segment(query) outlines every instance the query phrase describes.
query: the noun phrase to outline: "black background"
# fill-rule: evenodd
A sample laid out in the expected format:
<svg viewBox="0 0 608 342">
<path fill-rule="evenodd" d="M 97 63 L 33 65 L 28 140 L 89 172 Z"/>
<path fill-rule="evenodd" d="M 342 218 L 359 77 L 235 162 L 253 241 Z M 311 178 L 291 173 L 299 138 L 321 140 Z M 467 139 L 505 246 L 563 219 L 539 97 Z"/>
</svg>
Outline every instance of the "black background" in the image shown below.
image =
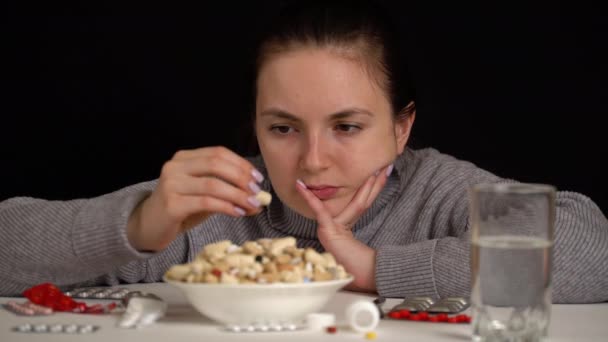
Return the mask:
<svg viewBox="0 0 608 342">
<path fill-rule="evenodd" d="M 97 196 L 137 182 L 156 178 L 163 163 L 180 149 L 222 144 L 244 155 L 251 150 L 248 119 L 251 112 L 250 75 L 252 36 L 276 5 L 276 1 L 206 3 L 192 6 L 169 3 L 89 1 L 77 4 L 25 4 L 18 2 L 6 4 L 2 20 L 3 46 L 0 145 L 0 199 L 17 196 L 63 199 Z M 483 4 L 386 1 L 403 32 L 417 88 L 417 114 L 412 143 L 414 147 L 431 146 L 507 178 L 553 184 L 560 190 L 578 191 L 591 197 L 606 213 L 608 209 L 608 187 L 605 146 L 608 133 L 603 123 L 607 110 L 606 17 L 596 8 L 573 2 L 547 5 Z"/>
</svg>

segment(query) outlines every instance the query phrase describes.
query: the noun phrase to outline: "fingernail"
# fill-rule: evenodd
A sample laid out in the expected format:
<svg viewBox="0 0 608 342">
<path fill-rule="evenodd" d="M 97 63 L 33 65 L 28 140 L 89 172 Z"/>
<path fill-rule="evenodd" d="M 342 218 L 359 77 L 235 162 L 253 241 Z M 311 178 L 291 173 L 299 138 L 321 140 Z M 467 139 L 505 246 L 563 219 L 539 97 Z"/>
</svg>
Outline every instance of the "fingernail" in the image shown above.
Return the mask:
<svg viewBox="0 0 608 342">
<path fill-rule="evenodd" d="M 296 182 L 304 189 L 307 189 L 307 186 L 299 179 L 298 178 Z"/>
<path fill-rule="evenodd" d="M 393 171 L 394 165 L 392 164 L 387 168 L 386 175 L 389 176 L 390 176 L 391 172 Z"/>
<path fill-rule="evenodd" d="M 251 189 L 254 194 L 258 194 L 261 190 L 259 186 L 255 183 L 252 181 L 251 180 L 248 184 L 249 188 Z"/>
<path fill-rule="evenodd" d="M 253 207 L 258 208 L 262 205 L 261 204 L 259 200 L 254 196 L 252 196 L 248 198 L 248 201 Z"/>
<path fill-rule="evenodd" d="M 242 208 L 238 207 L 235 207 L 235 212 L 240 216 L 245 216 L 246 212 Z"/>
<path fill-rule="evenodd" d="M 264 179 L 264 177 L 258 170 L 254 169 L 251 172 L 252 176 L 255 178 L 258 183 L 261 183 Z"/>
</svg>

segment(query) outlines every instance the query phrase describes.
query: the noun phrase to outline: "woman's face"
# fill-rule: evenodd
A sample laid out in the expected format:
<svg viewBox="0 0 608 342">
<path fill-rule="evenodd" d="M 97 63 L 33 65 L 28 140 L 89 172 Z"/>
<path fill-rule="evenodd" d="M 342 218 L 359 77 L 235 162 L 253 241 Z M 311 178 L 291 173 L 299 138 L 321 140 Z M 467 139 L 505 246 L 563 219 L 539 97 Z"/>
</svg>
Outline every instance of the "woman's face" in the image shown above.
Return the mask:
<svg viewBox="0 0 608 342">
<path fill-rule="evenodd" d="M 259 72 L 256 105 L 256 134 L 273 188 L 283 202 L 302 215 L 313 219 L 313 213 L 296 189 L 296 180 L 301 179 L 317 197 L 322 200 L 332 217 L 338 215 L 351 200 L 358 189 L 373 173 L 390 164 L 403 149 L 408 137 L 413 118 L 395 123 L 392 118 L 392 110 L 387 96 L 360 62 L 323 48 L 302 48 L 274 56 L 266 61 Z"/>
</svg>

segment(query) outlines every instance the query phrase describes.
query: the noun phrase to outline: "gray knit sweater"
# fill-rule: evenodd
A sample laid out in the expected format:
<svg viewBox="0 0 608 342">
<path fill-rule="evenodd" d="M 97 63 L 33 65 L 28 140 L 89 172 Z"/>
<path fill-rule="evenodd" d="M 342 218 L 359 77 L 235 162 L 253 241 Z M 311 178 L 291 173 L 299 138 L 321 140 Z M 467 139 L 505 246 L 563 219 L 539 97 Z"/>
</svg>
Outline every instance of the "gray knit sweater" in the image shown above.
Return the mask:
<svg viewBox="0 0 608 342">
<path fill-rule="evenodd" d="M 76 286 L 160 281 L 163 274 L 171 265 L 192 260 L 204 245 L 227 238 L 237 244 L 264 237 L 296 236 L 300 247 L 323 249 L 316 237 L 316 223 L 299 215 L 279 201 L 277 195 L 270 206 L 257 216 L 235 218 L 222 215 L 214 215 L 194 229 L 181 235 L 166 249 L 158 253 L 140 253 L 130 246 L 126 237 L 126 224 L 132 209 L 154 189 L 156 180 L 135 185 L 96 198 L 65 201 L 52 201 L 23 197 L 13 198 L 0 203 L 0 295 L 19 295 L 24 289 L 42 282 L 52 282 L 65 289 Z M 472 184 L 483 182 L 510 182 L 465 162 L 431 149 L 407 150 L 395 162 L 395 169 L 382 192 L 353 228 L 355 237 L 377 251 L 376 280 L 379 293 L 387 297 L 468 295 L 470 291 L 468 204 L 467 189 Z M 608 220 L 590 199 L 580 194 L 569 192 L 558 192 L 557 201 L 553 272 L 553 302 L 575 303 L 608 301 Z M 260 157 L 250 159 L 262 174 L 267 173 Z M 267 176 L 261 188 L 273 192 Z"/>
</svg>

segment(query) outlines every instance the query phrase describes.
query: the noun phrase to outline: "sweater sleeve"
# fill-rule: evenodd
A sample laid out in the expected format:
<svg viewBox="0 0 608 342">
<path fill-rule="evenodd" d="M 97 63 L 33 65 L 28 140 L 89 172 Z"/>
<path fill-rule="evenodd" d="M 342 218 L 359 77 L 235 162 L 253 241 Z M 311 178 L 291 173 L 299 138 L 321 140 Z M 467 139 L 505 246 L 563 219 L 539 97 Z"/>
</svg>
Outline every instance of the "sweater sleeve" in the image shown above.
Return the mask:
<svg viewBox="0 0 608 342">
<path fill-rule="evenodd" d="M 432 222 L 428 231 L 429 239 L 401 246 L 382 246 L 377 250 L 376 271 L 376 280 L 379 294 L 390 297 L 433 296 L 433 297 L 466 296 L 470 295 L 471 286 L 470 263 L 470 234 L 468 218 L 468 203 L 467 190 L 470 185 L 481 182 L 491 182 L 508 181 L 494 176 L 479 169 L 459 173 L 452 173 L 451 178 L 438 181 L 439 187 L 433 186 L 435 198 L 429 197 L 426 202 L 434 205 L 423 216 L 425 222 Z M 584 195 L 572 192 L 558 191 L 556 198 L 556 212 L 552 275 L 553 303 L 586 303 L 608 301 L 608 221 L 596 204 Z M 436 172 L 435 176 L 440 176 L 442 172 Z"/>
<path fill-rule="evenodd" d="M 87 286 L 159 280 L 167 266 L 186 259 L 188 246 L 185 235 L 180 236 L 167 249 L 155 254 L 138 252 L 129 244 L 126 234 L 126 225 L 131 212 L 154 188 L 156 182 L 144 182 L 96 198 L 65 201 L 50 201 L 25 197 L 17 197 L 0 202 L 0 235 L 2 236 L 0 250 L 0 295 L 19 295 L 24 289 L 43 282 L 51 282 L 63 288 L 78 284 Z"/>
</svg>

